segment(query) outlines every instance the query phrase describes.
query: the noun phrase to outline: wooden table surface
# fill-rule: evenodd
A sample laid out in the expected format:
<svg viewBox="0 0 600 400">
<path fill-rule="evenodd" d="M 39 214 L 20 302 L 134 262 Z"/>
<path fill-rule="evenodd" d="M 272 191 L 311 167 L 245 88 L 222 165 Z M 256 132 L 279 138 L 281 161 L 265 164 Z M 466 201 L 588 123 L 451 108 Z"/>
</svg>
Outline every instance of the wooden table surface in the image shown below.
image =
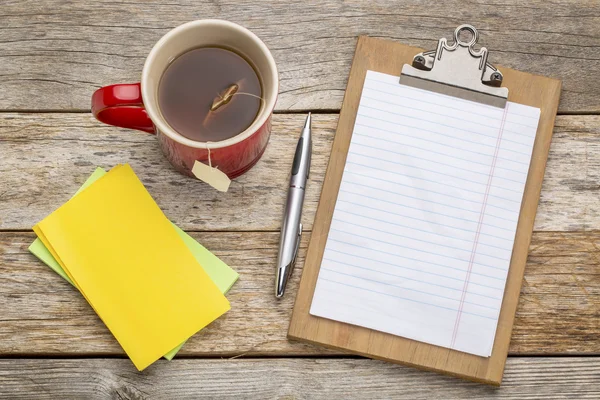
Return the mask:
<svg viewBox="0 0 600 400">
<path fill-rule="evenodd" d="M 242 0 L 95 1 L 4 0 L 0 12 L 0 398 L 249 398 L 470 398 L 600 398 L 600 78 L 600 2 L 493 0 L 477 1 L 371 1 L 269 2 Z M 456 25 L 469 22 L 480 30 L 480 41 L 491 50 L 491 62 L 563 80 L 563 90 L 502 388 L 498 389 L 378 361 L 370 360 L 286 340 L 286 333 L 357 36 L 364 33 L 430 49 L 441 36 L 450 37 Z M 28 253 L 27 248 L 35 237 L 30 228 L 69 198 L 97 165 L 106 168 L 129 162 L 167 216 L 238 271 L 241 277 L 229 294 L 232 311 L 190 340 L 172 362 L 161 360 L 139 374 L 106 328 L 78 292 Z M 163 158 L 153 135 L 100 125 L 89 113 L 91 93 L 104 84 L 138 81 L 145 57 L 155 42 L 170 29 L 191 19 L 222 18 L 242 24 L 260 36 L 272 51 L 280 70 L 281 88 L 270 142 L 262 160 L 247 174 L 235 180 L 226 195 L 176 173 Z M 273 299 L 274 265 L 286 182 L 297 137 L 307 111 L 314 112 L 314 153 L 304 218 L 305 228 L 298 265 L 283 302 Z"/>
</svg>

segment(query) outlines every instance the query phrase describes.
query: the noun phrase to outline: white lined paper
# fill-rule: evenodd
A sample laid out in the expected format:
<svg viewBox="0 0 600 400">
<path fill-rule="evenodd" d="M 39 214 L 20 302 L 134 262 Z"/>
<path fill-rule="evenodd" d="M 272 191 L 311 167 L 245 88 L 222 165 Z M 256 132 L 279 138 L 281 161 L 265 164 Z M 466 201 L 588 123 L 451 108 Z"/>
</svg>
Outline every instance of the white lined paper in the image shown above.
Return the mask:
<svg viewBox="0 0 600 400">
<path fill-rule="evenodd" d="M 510 102 L 502 109 L 402 85 L 395 76 L 368 71 L 365 81 L 347 159 L 310 311 L 313 315 L 361 326 L 485 357 L 491 355 L 526 180 L 540 113 L 539 109 Z"/>
</svg>

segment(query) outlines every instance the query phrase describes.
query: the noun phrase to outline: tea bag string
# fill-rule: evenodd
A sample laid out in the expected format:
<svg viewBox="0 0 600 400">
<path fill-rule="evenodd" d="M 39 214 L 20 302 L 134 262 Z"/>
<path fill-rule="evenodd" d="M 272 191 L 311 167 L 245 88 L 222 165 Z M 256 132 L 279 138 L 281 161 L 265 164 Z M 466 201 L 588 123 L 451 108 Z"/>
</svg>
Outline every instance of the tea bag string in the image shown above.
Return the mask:
<svg viewBox="0 0 600 400">
<path fill-rule="evenodd" d="M 222 106 L 226 105 L 234 96 L 240 95 L 244 95 L 253 97 L 259 99 L 261 102 L 261 106 L 265 101 L 266 100 L 262 97 L 251 93 L 243 92 L 236 92 L 232 94 L 227 95 L 229 96 L 229 100 L 225 100 L 224 96 L 218 93 L 217 96 L 220 100 L 219 102 L 215 102 L 211 108 L 211 111 L 215 111 Z"/>
<path fill-rule="evenodd" d="M 232 94 L 230 94 L 230 98 L 237 95 L 244 95 L 253 97 L 259 99 L 261 102 L 261 106 L 265 101 L 266 100 L 262 97 L 251 93 L 243 92 L 236 92 Z M 209 164 L 212 168 L 210 157 L 210 148 L 208 150 Z M 223 98 L 221 94 L 217 94 L 218 97 Z M 225 104 L 223 104 L 216 107 L 219 108 Z M 207 144 L 211 143 L 212 142 L 207 142 Z M 207 118 L 209 114 L 208 113 Z M 215 110 L 210 110 L 213 111 Z"/>
<path fill-rule="evenodd" d="M 238 95 L 245 95 L 257 98 L 258 99 L 263 103 L 266 100 L 262 97 L 251 93 L 243 92 L 237 92 L 233 94 L 232 97 Z"/>
<path fill-rule="evenodd" d="M 238 92 L 239 86 L 238 84 L 233 84 L 222 94 L 217 92 L 217 96 L 213 102 L 210 111 L 212 112 L 217 110 L 223 106 L 227 105 L 235 95 L 244 95 L 253 97 L 259 99 L 261 102 L 261 106 L 264 104 L 265 100 L 263 97 L 250 93 L 246 92 Z M 210 148 L 210 143 L 212 142 L 207 141 L 208 159 L 209 167 L 212 168 L 212 164 Z M 211 113 L 206 116 L 204 123 Z"/>
<path fill-rule="evenodd" d="M 235 83 L 231 85 L 222 93 L 218 93 L 213 102 L 210 108 L 210 111 L 216 111 L 223 106 L 227 105 L 231 101 L 236 94 L 245 95 L 257 98 L 263 103 L 265 99 L 260 96 L 251 93 L 238 91 L 243 80 L 241 82 Z"/>
</svg>

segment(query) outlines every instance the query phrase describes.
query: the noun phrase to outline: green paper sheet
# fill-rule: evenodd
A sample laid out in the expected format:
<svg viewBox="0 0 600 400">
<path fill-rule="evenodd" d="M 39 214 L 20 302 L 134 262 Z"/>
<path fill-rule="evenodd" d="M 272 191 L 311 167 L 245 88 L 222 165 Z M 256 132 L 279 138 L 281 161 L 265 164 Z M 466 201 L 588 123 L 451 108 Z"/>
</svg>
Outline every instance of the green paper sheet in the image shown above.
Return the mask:
<svg viewBox="0 0 600 400">
<path fill-rule="evenodd" d="M 177 232 L 198 262 L 223 294 L 227 293 L 232 286 L 237 280 L 239 275 L 226 264 L 186 233 L 174 224 L 173 224 Z M 72 285 L 73 283 L 39 238 L 37 238 L 29 247 L 29 251 Z M 74 195 L 76 195 L 96 181 L 107 172 L 101 168 L 97 168 Z M 163 356 L 170 361 L 184 344 L 184 342 Z"/>
</svg>

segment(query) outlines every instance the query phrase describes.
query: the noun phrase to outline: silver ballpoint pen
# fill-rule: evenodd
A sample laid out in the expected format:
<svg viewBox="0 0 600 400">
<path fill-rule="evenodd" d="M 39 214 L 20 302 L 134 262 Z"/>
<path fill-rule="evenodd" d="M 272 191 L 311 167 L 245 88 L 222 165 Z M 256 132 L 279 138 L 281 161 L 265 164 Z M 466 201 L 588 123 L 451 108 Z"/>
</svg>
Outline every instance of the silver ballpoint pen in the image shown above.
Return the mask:
<svg viewBox="0 0 600 400">
<path fill-rule="evenodd" d="M 283 297 L 287 283 L 292 272 L 296 259 L 302 232 L 301 216 L 305 194 L 305 190 L 310 168 L 312 147 L 311 136 L 311 115 L 309 112 L 297 145 L 293 162 L 289 188 L 282 223 L 280 242 L 277 264 L 276 285 L 275 296 L 279 298 Z"/>
</svg>

